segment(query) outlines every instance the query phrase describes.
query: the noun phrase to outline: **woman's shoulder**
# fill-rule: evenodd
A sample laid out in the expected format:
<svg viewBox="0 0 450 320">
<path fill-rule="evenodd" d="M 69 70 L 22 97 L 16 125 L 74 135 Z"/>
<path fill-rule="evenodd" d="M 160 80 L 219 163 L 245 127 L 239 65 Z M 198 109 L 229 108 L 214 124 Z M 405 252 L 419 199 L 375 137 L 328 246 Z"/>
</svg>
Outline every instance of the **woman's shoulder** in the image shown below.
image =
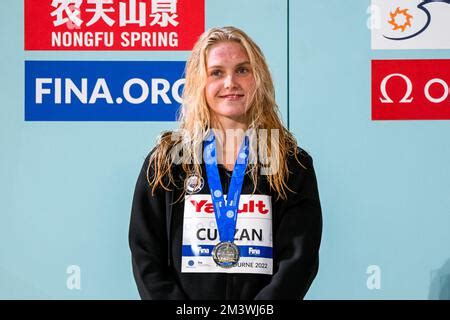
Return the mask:
<svg viewBox="0 0 450 320">
<path fill-rule="evenodd" d="M 164 186 L 171 186 L 174 182 L 176 187 L 182 179 L 182 165 L 173 159 L 173 149 L 177 144 L 177 138 L 173 135 L 175 131 L 163 131 L 157 138 L 155 144 L 146 155 L 143 166 L 143 173 L 152 181 L 155 179 L 162 182 Z"/>
<path fill-rule="evenodd" d="M 156 140 L 156 144 L 152 147 L 150 149 L 145 156 L 144 165 L 149 168 L 149 171 L 153 171 L 162 164 L 167 164 L 173 167 L 177 166 L 171 161 L 170 161 L 173 150 L 177 143 L 177 141 L 174 135 L 174 131 L 163 131 L 157 136 Z"/>
<path fill-rule="evenodd" d="M 147 155 L 147 158 L 149 158 L 156 153 L 161 151 L 162 152 L 166 152 L 170 151 L 173 147 L 180 139 L 177 138 L 177 136 L 176 131 L 168 130 L 164 131 L 162 131 L 156 138 L 156 142 L 155 144 L 150 150 Z"/>
<path fill-rule="evenodd" d="M 308 168 L 312 168 L 313 164 L 313 159 L 310 153 L 301 147 L 300 146 L 296 146 L 294 150 L 291 151 L 288 155 L 288 168 L 292 171 L 294 168 L 294 171 L 299 171 L 301 172 L 305 170 L 308 170 Z"/>
</svg>

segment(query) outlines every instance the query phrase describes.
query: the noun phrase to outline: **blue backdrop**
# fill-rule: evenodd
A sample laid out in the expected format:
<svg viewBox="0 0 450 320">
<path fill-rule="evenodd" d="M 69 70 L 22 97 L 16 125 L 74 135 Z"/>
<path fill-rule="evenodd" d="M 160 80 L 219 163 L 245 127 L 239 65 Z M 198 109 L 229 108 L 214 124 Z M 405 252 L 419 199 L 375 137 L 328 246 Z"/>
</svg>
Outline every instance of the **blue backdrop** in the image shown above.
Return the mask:
<svg viewBox="0 0 450 320">
<path fill-rule="evenodd" d="M 261 46 L 269 63 L 276 84 L 277 98 L 284 120 L 289 123 L 299 142 L 314 158 L 324 218 L 324 229 L 319 273 L 306 299 L 448 299 L 450 294 L 450 235 L 448 231 L 450 224 L 450 129 L 448 121 L 371 121 L 370 94 L 370 60 L 398 58 L 450 58 L 449 50 L 371 51 L 370 46 L 370 30 L 366 27 L 368 1 L 354 0 L 345 1 L 335 0 L 320 1 L 290 0 L 288 33 L 288 1 L 268 0 L 206 0 L 206 27 L 232 25 L 242 28 Z M 7 0 L 0 14 L 1 53 L 0 164 L 0 299 L 137 299 L 138 295 L 132 275 L 127 235 L 132 195 L 139 168 L 160 131 L 175 127 L 175 122 L 24 122 L 24 60 L 41 60 L 185 61 L 190 52 L 24 52 L 23 47 L 23 1 Z M 78 266 L 81 277 L 80 289 L 70 289 L 66 284 L 72 270 L 70 266 Z M 379 286 L 371 287 L 375 269 Z M 290 60 L 288 68 L 288 35 Z"/>
</svg>

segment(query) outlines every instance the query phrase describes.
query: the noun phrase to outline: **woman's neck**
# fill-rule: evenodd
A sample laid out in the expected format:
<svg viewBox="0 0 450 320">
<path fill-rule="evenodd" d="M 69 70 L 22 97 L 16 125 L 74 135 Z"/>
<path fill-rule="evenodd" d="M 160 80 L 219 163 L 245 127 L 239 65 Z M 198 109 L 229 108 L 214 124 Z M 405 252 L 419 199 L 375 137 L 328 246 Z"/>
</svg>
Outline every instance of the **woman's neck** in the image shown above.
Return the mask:
<svg viewBox="0 0 450 320">
<path fill-rule="evenodd" d="M 219 122 L 215 122 L 212 126 L 216 137 L 217 155 L 217 159 L 218 163 L 223 165 L 227 170 L 233 170 L 236 159 L 241 145 L 244 139 L 245 133 L 248 127 L 246 121 L 237 121 L 233 119 L 227 118 L 222 118 Z"/>
<path fill-rule="evenodd" d="M 213 118 L 212 123 L 212 127 L 219 130 L 223 131 L 230 130 L 241 130 L 245 131 L 246 130 L 248 126 L 246 117 L 244 115 L 238 118 L 232 118 L 221 116 L 214 115 Z"/>
</svg>

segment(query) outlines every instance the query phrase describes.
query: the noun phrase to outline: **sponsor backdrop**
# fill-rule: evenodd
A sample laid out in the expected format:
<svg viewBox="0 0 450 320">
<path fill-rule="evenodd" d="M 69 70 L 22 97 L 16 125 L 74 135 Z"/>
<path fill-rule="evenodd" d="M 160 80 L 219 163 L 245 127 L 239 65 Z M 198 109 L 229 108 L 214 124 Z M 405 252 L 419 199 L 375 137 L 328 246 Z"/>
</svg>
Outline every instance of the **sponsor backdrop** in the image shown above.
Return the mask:
<svg viewBox="0 0 450 320">
<path fill-rule="evenodd" d="M 325 2 L 258 0 L 160 1 L 156 0 L 62 1 L 7 0 L 0 15 L 1 52 L 0 165 L 0 299 L 137 299 L 138 295 L 132 275 L 127 235 L 132 194 L 140 167 L 160 131 L 174 128 L 174 120 L 184 82 L 183 67 L 193 43 L 202 31 L 213 26 L 234 25 L 245 30 L 263 48 L 273 74 L 282 116 L 301 144 L 314 157 L 324 217 L 324 229 L 319 273 L 306 299 L 450 299 L 450 232 L 450 186 L 449 97 L 450 45 L 446 31 L 450 26 L 450 1 L 346 1 L 330 0 Z"/>
</svg>

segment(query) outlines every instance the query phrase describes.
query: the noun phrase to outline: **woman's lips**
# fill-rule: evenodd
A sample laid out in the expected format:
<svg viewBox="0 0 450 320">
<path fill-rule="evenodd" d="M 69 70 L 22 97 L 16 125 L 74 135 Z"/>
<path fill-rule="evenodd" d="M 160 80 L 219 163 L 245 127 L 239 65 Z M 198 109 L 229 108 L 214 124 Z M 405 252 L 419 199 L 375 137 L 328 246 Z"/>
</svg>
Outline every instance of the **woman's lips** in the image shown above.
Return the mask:
<svg viewBox="0 0 450 320">
<path fill-rule="evenodd" d="M 242 94 L 229 94 L 227 95 L 223 95 L 219 96 L 219 97 L 229 101 L 234 101 L 239 100 L 245 96 Z"/>
</svg>

